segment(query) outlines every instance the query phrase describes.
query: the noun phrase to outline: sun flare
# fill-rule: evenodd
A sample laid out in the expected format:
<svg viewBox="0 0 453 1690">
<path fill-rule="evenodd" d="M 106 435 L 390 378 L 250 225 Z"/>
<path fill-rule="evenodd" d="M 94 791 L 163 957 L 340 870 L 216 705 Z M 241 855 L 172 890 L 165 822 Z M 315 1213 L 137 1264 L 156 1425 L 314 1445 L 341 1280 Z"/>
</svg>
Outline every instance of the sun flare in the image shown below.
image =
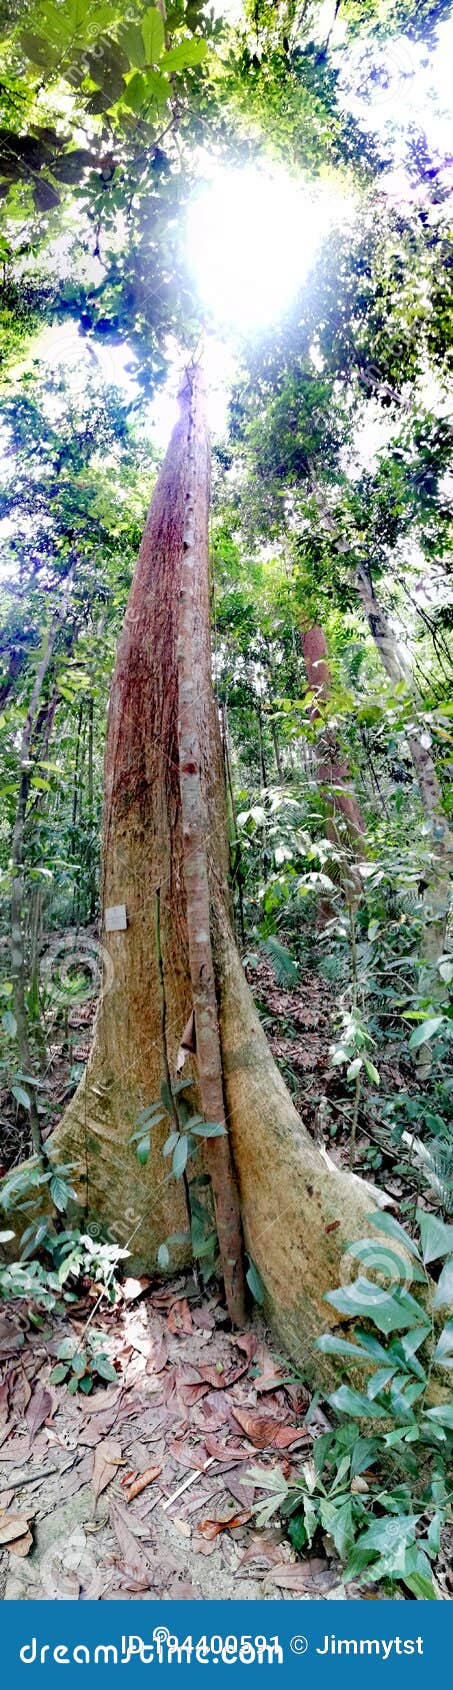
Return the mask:
<svg viewBox="0 0 453 1690">
<path fill-rule="evenodd" d="M 310 191 L 282 171 L 269 172 L 254 166 L 226 171 L 216 171 L 194 198 L 188 214 L 187 237 L 188 258 L 199 296 L 211 318 L 218 324 L 247 334 L 265 327 L 284 313 L 297 293 L 311 265 L 324 235 L 342 211 L 342 201 L 326 188 Z"/>
</svg>

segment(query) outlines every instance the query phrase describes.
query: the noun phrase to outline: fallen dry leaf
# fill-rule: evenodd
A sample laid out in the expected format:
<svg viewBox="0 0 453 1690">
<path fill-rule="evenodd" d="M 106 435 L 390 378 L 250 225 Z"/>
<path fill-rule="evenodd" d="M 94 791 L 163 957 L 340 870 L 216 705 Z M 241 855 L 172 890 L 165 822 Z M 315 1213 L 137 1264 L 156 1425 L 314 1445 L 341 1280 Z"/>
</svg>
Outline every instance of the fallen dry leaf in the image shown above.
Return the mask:
<svg viewBox="0 0 453 1690">
<path fill-rule="evenodd" d="M 122 1452 L 120 1444 L 116 1441 L 110 1440 L 103 1440 L 95 1447 L 91 1479 L 92 1486 L 96 1500 L 105 1489 L 115 1474 L 118 1466 L 122 1459 Z"/>
<path fill-rule="evenodd" d="M 151 1283 L 150 1279 L 146 1276 L 142 1276 L 138 1278 L 129 1275 L 124 1281 L 122 1285 L 122 1294 L 123 1300 L 129 1303 L 137 1301 L 149 1287 Z"/>
<path fill-rule="evenodd" d="M 250 1451 L 236 1445 L 231 1446 L 222 1442 L 209 1433 L 204 1436 L 204 1446 L 208 1455 L 213 1457 L 224 1464 L 243 1462 L 250 1459 Z"/>
<path fill-rule="evenodd" d="M 13 1512 L 8 1512 L 0 1518 L 0 1545 L 9 1544 L 15 1540 L 28 1533 L 28 1520 L 26 1515 Z"/>
<path fill-rule="evenodd" d="M 313 1582 L 313 1574 L 309 1561 L 292 1563 L 280 1563 L 269 1569 L 265 1580 L 265 1584 L 275 1584 L 279 1588 L 286 1588 L 296 1591 L 305 1591 Z"/>
<path fill-rule="evenodd" d="M 198 1370 L 201 1381 L 208 1384 L 213 1389 L 228 1389 L 242 1377 L 248 1368 L 248 1360 L 231 1370 L 225 1370 L 220 1364 L 200 1364 Z"/>
<path fill-rule="evenodd" d="M 52 1396 L 49 1390 L 38 1388 L 33 1394 L 25 1412 L 25 1419 L 30 1435 L 30 1440 L 32 1440 L 41 1427 L 52 1410 Z"/>
<path fill-rule="evenodd" d="M 244 1566 L 256 1563 L 269 1567 L 277 1564 L 281 1566 L 281 1546 L 260 1536 L 257 1536 L 254 1540 L 248 1547 L 241 1558 L 238 1566 L 242 1569 Z"/>
<path fill-rule="evenodd" d="M 83 1410 L 84 1416 L 88 1415 L 104 1413 L 116 1406 L 119 1401 L 122 1390 L 125 1386 L 114 1387 L 110 1390 L 105 1391 L 101 1389 L 93 1393 L 92 1398 L 86 1398 L 83 1405 Z"/>
<path fill-rule="evenodd" d="M 209 1383 L 200 1381 L 198 1382 L 190 1382 L 178 1384 L 178 1390 L 182 1400 L 187 1407 L 195 1406 L 208 1392 L 210 1389 Z"/>
<path fill-rule="evenodd" d="M 258 1340 L 255 1334 L 251 1332 L 246 1333 L 234 1334 L 229 1335 L 231 1344 L 232 1343 L 243 1351 L 249 1361 L 254 1357 L 258 1344 Z"/>
<path fill-rule="evenodd" d="M 308 1436 L 305 1428 L 296 1428 L 282 1425 L 277 1419 L 265 1419 L 255 1415 L 249 1411 L 232 1408 L 231 1413 L 255 1448 L 262 1449 L 269 1447 L 280 1449 L 290 1448 L 298 1443 L 306 1441 Z"/>
<path fill-rule="evenodd" d="M 210 1541 L 225 1531 L 239 1527 L 247 1523 L 252 1517 L 250 1512 L 243 1513 L 220 1520 L 214 1520 L 206 1519 L 199 1523 L 197 1530 L 197 1535 L 199 1534 Z"/>
<path fill-rule="evenodd" d="M 191 1537 L 191 1529 L 187 1520 L 181 1517 L 176 1516 L 172 1516 L 172 1526 L 178 1531 L 180 1535 L 187 1539 Z"/>
<path fill-rule="evenodd" d="M 26 1557 L 33 1546 L 33 1538 L 29 1529 L 23 1535 L 8 1544 L 9 1553 L 20 1557 Z"/>
<path fill-rule="evenodd" d="M 143 1472 L 136 1477 L 127 1488 L 125 1493 L 128 1504 L 142 1492 L 159 1476 L 162 1470 L 161 1466 L 150 1466 Z"/>
<path fill-rule="evenodd" d="M 132 1518 L 130 1524 L 117 1503 L 112 1503 L 110 1510 L 110 1521 L 116 1536 L 126 1567 L 142 1572 L 150 1570 L 150 1562 L 132 1527 Z"/>
<path fill-rule="evenodd" d="M 167 1326 L 170 1332 L 176 1335 L 180 1335 L 182 1331 L 186 1335 L 191 1335 L 193 1328 L 193 1323 L 188 1303 L 186 1298 L 177 1299 L 171 1306 L 167 1318 Z"/>
<path fill-rule="evenodd" d="M 12 1386 L 15 1376 L 15 1369 L 10 1369 L 6 1375 L 0 1389 L 0 1414 L 7 1417 L 9 1412 Z"/>
<path fill-rule="evenodd" d="M 161 1339 L 153 1343 L 146 1362 L 145 1371 L 147 1375 L 160 1373 L 166 1365 L 168 1358 L 168 1344 L 164 1334 Z"/>
</svg>

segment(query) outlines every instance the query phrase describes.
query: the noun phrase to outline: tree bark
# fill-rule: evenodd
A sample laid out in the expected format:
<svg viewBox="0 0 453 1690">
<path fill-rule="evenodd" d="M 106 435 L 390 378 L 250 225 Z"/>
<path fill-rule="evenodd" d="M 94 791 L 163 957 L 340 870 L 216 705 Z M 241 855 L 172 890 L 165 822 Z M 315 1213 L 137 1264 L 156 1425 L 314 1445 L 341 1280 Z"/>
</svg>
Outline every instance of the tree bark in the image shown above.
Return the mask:
<svg viewBox="0 0 453 1690">
<path fill-rule="evenodd" d="M 268 1311 L 279 1337 L 311 1378 L 331 1374 L 327 1359 L 312 1355 L 314 1337 L 337 1319 L 323 1301 L 323 1293 L 339 1281 L 346 1242 L 369 1231 L 370 1190 L 359 1179 L 330 1167 L 304 1128 L 273 1060 L 245 978 L 231 927 L 226 810 L 219 723 L 211 688 L 207 563 L 207 450 L 199 385 L 190 379 L 180 397 L 180 415 L 153 496 L 130 595 L 113 678 L 106 747 L 103 878 L 104 983 L 87 1074 L 48 1144 L 51 1156 L 75 1163 L 72 1176 L 88 1215 L 104 1222 L 121 1241 L 134 1238 L 133 1267 L 153 1269 L 158 1247 L 169 1234 L 187 1227 L 182 1183 L 170 1180 L 161 1154 L 169 1123 L 153 1128 L 148 1163 L 140 1167 L 129 1141 L 140 1111 L 157 1101 L 166 1069 L 175 1077 L 180 1036 L 195 1006 L 198 1058 L 189 1057 L 194 1107 L 225 1114 L 239 1188 L 246 1247 L 265 1283 Z M 110 931 L 109 909 L 125 905 L 127 927 Z M 197 515 L 188 531 L 188 508 L 194 497 L 194 441 L 196 445 Z M 187 1249 L 179 1244 L 172 1255 L 172 1268 L 187 1260 Z M 162 988 L 165 1000 L 165 1046 L 162 1031 Z M 160 926 L 159 955 L 156 940 L 156 903 Z"/>
<path fill-rule="evenodd" d="M 203 410 L 200 373 L 195 370 L 185 377 L 189 386 L 185 514 L 182 547 L 179 632 L 177 652 L 178 680 L 178 741 L 183 852 L 189 959 L 192 988 L 199 1089 L 204 1120 L 225 1126 L 225 1117 L 217 997 L 211 937 L 211 897 L 208 872 L 209 820 L 205 799 L 211 772 L 202 765 L 210 746 L 217 748 L 217 786 L 222 792 L 222 765 L 218 720 L 211 689 L 211 658 L 209 638 L 209 552 L 208 548 L 210 472 L 208 439 Z M 217 1231 L 227 1304 L 234 1325 L 245 1323 L 245 1286 L 238 1196 L 227 1129 L 224 1135 L 207 1140 L 205 1155 L 212 1184 Z M 226 810 L 223 831 L 226 840 Z"/>
</svg>

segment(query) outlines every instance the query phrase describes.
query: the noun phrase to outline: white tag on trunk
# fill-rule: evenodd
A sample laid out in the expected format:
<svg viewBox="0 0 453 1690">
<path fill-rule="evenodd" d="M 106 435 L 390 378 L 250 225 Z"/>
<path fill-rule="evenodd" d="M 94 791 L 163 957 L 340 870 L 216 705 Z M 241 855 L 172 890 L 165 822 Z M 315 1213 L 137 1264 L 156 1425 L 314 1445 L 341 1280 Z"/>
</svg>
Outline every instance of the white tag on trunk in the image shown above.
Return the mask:
<svg viewBox="0 0 453 1690">
<path fill-rule="evenodd" d="M 107 932 L 122 931 L 127 930 L 127 914 L 125 904 L 120 904 L 115 906 L 111 906 L 105 910 L 105 928 Z"/>
</svg>

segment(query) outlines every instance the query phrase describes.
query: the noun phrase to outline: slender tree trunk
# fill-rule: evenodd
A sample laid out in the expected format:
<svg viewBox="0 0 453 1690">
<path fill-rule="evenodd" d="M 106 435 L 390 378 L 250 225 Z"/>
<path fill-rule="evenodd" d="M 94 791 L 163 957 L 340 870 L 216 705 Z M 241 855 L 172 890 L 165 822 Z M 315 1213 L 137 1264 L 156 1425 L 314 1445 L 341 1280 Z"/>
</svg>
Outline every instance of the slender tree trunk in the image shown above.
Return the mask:
<svg viewBox="0 0 453 1690">
<path fill-rule="evenodd" d="M 40 661 L 38 665 L 22 733 L 20 752 L 20 783 L 12 845 L 11 924 L 11 965 L 14 1011 L 17 1027 L 17 1042 L 21 1069 L 33 1076 L 33 1061 L 29 1036 L 26 984 L 27 979 L 24 922 L 24 852 L 27 809 L 33 766 L 31 747 L 43 685 L 51 662 L 58 633 L 65 617 L 72 584 L 72 571 L 67 578 L 61 604 L 52 619 Z M 30 1086 L 30 1126 L 33 1149 L 38 1153 L 41 1148 L 41 1132 L 34 1087 Z"/>
<path fill-rule="evenodd" d="M 450 896 L 451 872 L 453 861 L 453 840 L 445 815 L 441 788 L 430 749 L 422 744 L 419 732 L 408 734 L 409 749 L 420 791 L 424 811 L 432 831 L 433 869 L 430 886 L 426 898 L 425 958 L 428 963 L 435 964 L 443 949 Z M 398 646 L 386 613 L 376 596 L 371 577 L 363 565 L 357 571 L 357 589 L 374 640 L 389 679 L 396 684 L 413 684 L 410 671 Z"/>
<path fill-rule="evenodd" d="M 234 794 L 228 720 L 226 704 L 222 704 L 220 712 L 222 740 L 225 773 L 227 804 L 230 811 L 232 838 L 234 857 L 232 864 L 234 880 L 237 890 L 239 913 L 239 926 L 241 942 L 244 947 L 246 940 L 245 934 L 244 905 L 243 892 L 244 888 L 242 862 L 241 846 L 237 828 L 237 818 Z"/>
<path fill-rule="evenodd" d="M 73 829 L 75 829 L 77 818 L 79 791 L 79 762 L 81 747 L 82 728 L 83 718 L 83 704 L 80 703 L 78 712 L 76 738 L 76 745 L 74 771 L 72 805 L 72 815 L 71 819 Z"/>
<path fill-rule="evenodd" d="M 261 704 L 258 704 L 256 712 L 258 727 L 259 755 L 261 779 L 263 788 L 267 788 L 268 783 L 266 766 L 264 754 L 264 747 L 262 725 L 262 711 Z"/>
<path fill-rule="evenodd" d="M 88 752 L 87 793 L 88 805 L 87 810 L 88 844 L 88 917 L 90 921 L 94 920 L 96 909 L 96 858 L 94 840 L 94 768 L 93 764 L 94 742 L 94 700 L 92 694 L 89 699 L 88 710 Z"/>
<path fill-rule="evenodd" d="M 344 817 L 351 838 L 362 855 L 364 848 L 365 823 L 354 789 L 347 760 L 340 750 L 335 732 L 327 725 L 317 737 L 315 748 L 319 784 L 333 811 L 334 817 L 337 811 Z M 310 709 L 310 716 L 314 727 L 320 721 L 323 706 L 327 704 L 331 691 L 331 677 L 326 640 L 322 628 L 318 625 L 307 627 L 301 626 L 301 641 L 308 686 L 314 696 Z"/>
<path fill-rule="evenodd" d="M 207 448 L 200 386 L 190 379 L 181 395 L 180 415 L 154 493 L 130 595 L 112 686 L 106 747 L 103 880 L 104 983 L 87 1074 L 48 1144 L 52 1155 L 70 1161 L 82 1203 L 121 1239 L 135 1238 L 131 1266 L 152 1268 L 164 1238 L 187 1227 L 182 1183 L 171 1180 L 161 1154 L 169 1123 L 153 1128 L 148 1163 L 140 1167 L 129 1141 L 139 1113 L 157 1100 L 167 1070 L 174 1081 L 180 1037 L 195 1006 L 198 1050 L 186 1063 L 193 1078 L 193 1105 L 226 1120 L 239 1189 L 246 1248 L 265 1281 L 269 1314 L 280 1337 L 309 1376 L 325 1377 L 330 1363 L 312 1353 L 314 1336 L 336 1319 L 323 1300 L 323 1293 L 339 1281 L 341 1258 L 349 1240 L 369 1230 L 370 1190 L 359 1180 L 328 1165 L 303 1126 L 273 1060 L 244 975 L 231 927 L 226 810 L 219 722 L 211 688 L 207 566 Z M 235 1190 L 228 1166 L 211 1164 L 220 1228 L 235 1258 L 237 1222 L 230 1219 Z M 188 1258 L 184 1245 L 174 1246 L 172 1268 Z M 159 948 L 156 941 L 156 900 L 159 904 Z M 165 1003 L 165 1051 L 162 1028 L 162 991 Z"/>
</svg>

